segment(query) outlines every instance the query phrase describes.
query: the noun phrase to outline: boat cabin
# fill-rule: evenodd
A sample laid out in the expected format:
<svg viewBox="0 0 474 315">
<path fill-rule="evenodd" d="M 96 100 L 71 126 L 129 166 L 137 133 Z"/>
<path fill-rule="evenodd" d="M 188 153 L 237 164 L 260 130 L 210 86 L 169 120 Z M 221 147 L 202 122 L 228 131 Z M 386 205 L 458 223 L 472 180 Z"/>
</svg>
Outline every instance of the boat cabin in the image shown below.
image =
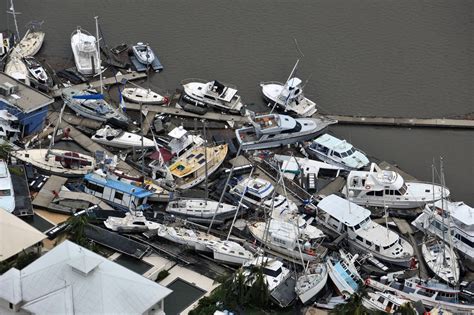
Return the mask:
<svg viewBox="0 0 474 315">
<path fill-rule="evenodd" d="M 220 101 L 228 103 L 232 101 L 232 100 L 236 95 L 237 91 L 238 90 L 233 88 L 225 86 L 225 85 L 216 80 L 207 83 L 207 89 L 204 93 L 203 95 L 205 99 L 208 99 L 216 101 Z"/>
<path fill-rule="evenodd" d="M 232 188 L 231 192 L 235 192 L 236 194 L 240 196 L 244 194 L 243 198 L 248 202 L 255 205 L 260 205 L 264 201 L 268 199 L 273 193 L 274 187 L 270 182 L 261 178 L 255 178 L 247 177 L 239 180 L 237 184 Z"/>
<path fill-rule="evenodd" d="M 136 210 L 146 205 L 148 198 L 154 193 L 143 188 L 117 180 L 106 178 L 97 174 L 90 173 L 84 176 L 84 191 L 87 193 L 102 199 L 109 203 L 113 206 L 121 210 L 127 211 L 131 209 Z"/>
</svg>

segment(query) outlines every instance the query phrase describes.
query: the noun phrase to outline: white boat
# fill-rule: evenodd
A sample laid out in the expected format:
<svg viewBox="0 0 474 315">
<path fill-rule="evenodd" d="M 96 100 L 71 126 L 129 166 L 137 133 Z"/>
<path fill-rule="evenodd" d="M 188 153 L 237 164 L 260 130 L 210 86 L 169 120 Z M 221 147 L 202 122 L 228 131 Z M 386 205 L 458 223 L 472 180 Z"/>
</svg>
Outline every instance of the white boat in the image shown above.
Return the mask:
<svg viewBox="0 0 474 315">
<path fill-rule="evenodd" d="M 151 104 L 155 104 L 159 105 L 168 103 L 169 99 L 166 97 L 154 92 L 149 89 L 139 88 L 125 88 L 121 93 L 124 98 L 129 101 L 134 103 Z"/>
<path fill-rule="evenodd" d="M 362 279 L 356 268 L 354 264 L 358 256 L 359 255 L 352 256 L 348 253 L 340 249 L 339 252 L 339 258 L 332 257 L 328 257 L 326 263 L 328 270 L 329 276 L 335 285 L 340 294 L 347 300 L 354 292 L 358 290 L 359 284 L 362 280 Z"/>
<path fill-rule="evenodd" d="M 213 251 L 211 246 L 221 240 L 217 237 L 200 231 L 196 231 L 188 228 L 161 225 L 157 232 L 158 236 L 178 244 L 184 245 L 196 251 L 211 252 Z"/>
<path fill-rule="evenodd" d="M 268 248 L 299 261 L 301 258 L 305 261 L 312 261 L 314 260 L 323 254 L 322 249 L 318 242 L 325 236 L 320 230 L 313 226 L 309 225 L 307 229 L 301 230 L 293 224 L 281 221 L 272 218 L 269 223 L 261 222 L 248 223 L 247 227 L 254 238 L 261 243 L 266 245 Z M 266 227 L 268 223 L 270 227 Z"/>
<path fill-rule="evenodd" d="M 11 77 L 29 86 L 30 84 L 30 75 L 28 69 L 26 65 L 21 58 L 12 56 L 14 57 L 8 57 L 8 61 L 5 66 L 4 72 Z"/>
<path fill-rule="evenodd" d="M 347 303 L 347 301 L 344 296 L 332 296 L 328 299 L 323 301 L 324 300 L 317 301 L 313 304 L 318 308 L 330 310 L 332 310 L 338 305 Z"/>
<path fill-rule="evenodd" d="M 354 251 L 363 253 L 370 252 L 376 258 L 392 264 L 409 267 L 414 253 L 412 245 L 398 234 L 383 226 L 371 220 L 370 216 L 372 212 L 336 195 L 332 194 L 322 199 L 317 206 L 320 211 L 316 219 L 320 223 L 329 231 L 337 237 L 347 233 L 347 239 L 351 247 Z"/>
<path fill-rule="evenodd" d="M 56 149 L 29 149 L 25 150 L 18 150 L 9 152 L 11 156 L 26 163 L 29 163 L 35 167 L 49 173 L 61 176 L 73 177 L 76 176 L 82 176 L 94 170 L 95 168 L 95 160 L 93 157 L 80 153 Z"/>
<path fill-rule="evenodd" d="M 325 287 L 328 277 L 328 271 L 327 267 L 325 263 L 319 263 L 306 269 L 304 274 L 298 277 L 295 287 L 295 291 L 299 298 L 302 303 L 305 304 L 314 299 L 319 292 Z"/>
<path fill-rule="evenodd" d="M 243 150 L 252 150 L 272 148 L 309 140 L 314 138 L 325 131 L 329 125 L 337 123 L 338 122 L 322 116 L 317 118 L 293 118 L 287 115 L 271 114 L 266 115 L 256 116 L 251 122 L 251 126 L 238 129 L 235 132 L 237 140 Z"/>
<path fill-rule="evenodd" d="M 105 222 L 104 220 L 104 225 L 110 230 L 122 233 L 132 233 L 145 232 L 151 230 L 156 230 L 162 225 L 152 221 L 148 221 L 145 217 L 141 211 L 131 211 L 126 213 L 125 212 L 125 217 L 115 217 L 109 216 Z"/>
<path fill-rule="evenodd" d="M 24 57 L 23 60 L 30 74 L 38 83 L 48 87 L 52 87 L 53 82 L 41 64 L 33 57 Z"/>
<path fill-rule="evenodd" d="M 65 104 L 77 114 L 84 117 L 95 120 L 104 122 L 108 120 L 116 120 L 122 122 L 128 123 L 128 117 L 116 108 L 115 108 L 105 101 L 103 94 L 97 94 L 86 91 L 81 91 L 73 88 L 62 89 L 62 96 Z"/>
<path fill-rule="evenodd" d="M 405 181 L 399 173 L 387 170 L 382 170 L 377 164 L 372 163 L 369 171 L 351 171 L 348 176 L 346 185 L 342 190 L 343 194 L 355 203 L 366 206 L 383 207 L 406 209 L 422 207 L 429 203 L 439 200 L 443 197 L 448 198 L 451 192 L 445 187 L 431 183 L 425 182 Z"/>
<path fill-rule="evenodd" d="M 237 94 L 238 90 L 235 87 L 228 84 L 224 84 L 216 80 L 208 82 L 200 79 L 187 79 L 182 82 L 183 88 L 183 93 L 180 100 L 180 104 L 183 108 L 187 104 L 203 107 L 208 107 L 233 113 L 241 114 L 245 114 L 245 108 L 241 101 L 241 97 Z"/>
<path fill-rule="evenodd" d="M 11 114 L 5 109 L 0 110 L 0 143 L 3 143 L 7 142 L 12 143 L 19 139 L 20 132 L 19 128 L 19 121 L 17 117 Z"/>
<path fill-rule="evenodd" d="M 222 240 L 208 245 L 208 246 L 212 251 L 214 260 L 222 262 L 228 264 L 238 265 L 242 265 L 247 262 L 253 259 L 254 257 L 253 253 L 252 253 L 239 244 L 235 242 L 231 241 L 226 241 Z"/>
<path fill-rule="evenodd" d="M 100 64 L 99 53 L 96 38 L 88 32 L 80 27 L 76 27 L 78 28 L 72 33 L 71 38 L 71 46 L 73 53 L 76 66 L 78 72 L 84 75 L 94 75 L 99 73 L 101 65 Z"/>
<path fill-rule="evenodd" d="M 108 125 L 96 131 L 96 133 L 90 138 L 98 143 L 113 147 L 120 148 L 142 148 L 155 147 L 155 143 L 153 140 L 143 137 L 143 146 L 142 143 L 142 139 L 141 135 L 139 135 L 121 130 L 122 129 L 115 129 Z"/>
<path fill-rule="evenodd" d="M 315 174 L 316 178 L 326 177 L 333 178 L 338 177 L 343 169 L 343 167 L 332 165 L 327 163 L 314 160 L 307 158 L 303 158 L 285 155 L 274 154 L 274 158 L 276 161 L 281 162 L 281 169 L 283 173 L 292 174 L 296 175 L 302 173 L 302 175 L 306 177 L 311 174 Z"/>
<path fill-rule="evenodd" d="M 144 64 L 148 64 L 150 65 L 154 62 L 155 58 L 155 55 L 153 51 L 150 46 L 145 44 L 141 42 L 136 43 L 138 44 L 132 46 L 132 51 L 134 55 L 140 63 Z"/>
<path fill-rule="evenodd" d="M 445 282 L 454 286 L 459 283 L 460 275 L 460 269 L 457 257 L 453 250 L 452 252 L 449 246 L 444 244 L 444 243 L 435 237 L 433 238 L 429 238 L 423 243 L 421 248 L 423 257 L 429 269 L 439 278 Z"/>
<path fill-rule="evenodd" d="M 178 200 L 173 200 L 169 202 L 166 208 L 166 212 L 183 217 L 187 218 L 192 221 L 192 219 L 199 219 L 209 221 L 214 217 L 216 221 L 217 219 L 222 221 L 233 217 L 238 208 L 236 206 L 223 203 L 222 202 L 219 206 L 219 202 L 211 200 L 199 199 L 182 199 Z"/>
<path fill-rule="evenodd" d="M 452 235 L 451 240 L 453 247 L 457 249 L 460 255 L 468 259 L 470 263 L 474 263 L 474 208 L 462 202 L 456 202 L 445 200 L 441 200 L 432 204 L 426 205 L 423 211 L 412 223 L 415 227 L 424 232 L 434 234 L 449 244 L 450 237 L 449 232 L 450 229 Z"/>
<path fill-rule="evenodd" d="M 228 144 L 211 147 L 200 146 L 189 151 L 178 159 L 171 165 L 169 167 L 169 171 L 175 179 L 177 189 L 182 189 L 182 190 L 191 188 L 199 184 L 205 180 L 206 176 L 209 176 L 217 170 L 223 162 L 227 154 L 228 148 Z"/>
<path fill-rule="evenodd" d="M 15 209 L 15 196 L 11 176 L 6 162 L 0 159 L 0 209 L 6 210 L 8 212 L 12 213 Z"/>
<path fill-rule="evenodd" d="M 46 33 L 39 28 L 42 23 L 38 23 L 32 22 L 26 33 L 19 43 L 15 46 L 12 52 L 12 56 L 20 58 L 31 57 L 37 54 L 41 48 L 44 41 L 45 34 Z"/>
<path fill-rule="evenodd" d="M 303 117 L 307 117 L 316 113 L 316 103 L 305 97 L 303 92 L 304 86 L 299 78 L 293 76 L 299 62 L 298 60 L 285 84 L 276 81 L 262 82 L 260 84 L 264 98 L 272 105 L 275 104 L 281 108 L 286 112 L 291 112 Z"/>
<path fill-rule="evenodd" d="M 249 261 L 242 266 L 243 274 L 247 280 L 246 283 L 250 287 L 255 281 L 255 275 L 254 271 L 258 268 L 262 268 L 262 272 L 264 276 L 265 282 L 270 293 L 276 289 L 280 285 L 284 283 L 286 279 L 290 276 L 290 270 L 284 267 L 282 262 L 276 259 L 263 256 L 259 256 Z"/>
<path fill-rule="evenodd" d="M 392 314 L 398 311 L 403 304 L 410 303 L 410 300 L 398 297 L 394 294 L 381 292 L 367 292 L 368 296 L 362 298 L 362 305 L 368 309 L 376 311 L 381 311 L 387 313 Z"/>
<path fill-rule="evenodd" d="M 329 134 L 324 134 L 305 145 L 305 150 L 310 156 L 318 159 L 324 162 L 338 166 L 350 171 L 360 169 L 368 166 L 370 162 L 365 153 L 355 148 L 345 140 L 341 140 Z"/>
</svg>

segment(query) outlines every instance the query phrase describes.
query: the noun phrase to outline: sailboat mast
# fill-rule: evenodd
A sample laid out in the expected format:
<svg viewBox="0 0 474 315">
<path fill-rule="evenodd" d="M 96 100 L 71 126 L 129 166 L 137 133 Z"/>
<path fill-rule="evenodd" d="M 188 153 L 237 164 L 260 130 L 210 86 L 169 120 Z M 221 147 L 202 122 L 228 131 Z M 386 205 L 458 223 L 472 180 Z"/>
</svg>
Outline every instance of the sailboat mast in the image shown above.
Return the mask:
<svg viewBox="0 0 474 315">
<path fill-rule="evenodd" d="M 96 39 L 97 53 L 98 65 L 97 65 L 99 73 L 100 83 L 100 93 L 103 94 L 102 74 L 101 67 L 101 61 L 100 42 L 99 32 L 98 21 L 98 16 L 95 16 L 94 19 L 95 19 L 96 29 Z"/>
<path fill-rule="evenodd" d="M 9 13 L 13 15 L 13 16 L 15 27 L 17 38 L 16 42 L 20 41 L 20 36 L 17 22 L 16 15 L 21 13 L 17 12 L 16 12 L 14 7 L 13 0 L 10 0 L 10 5 L 11 3 L 10 10 L 6 12 Z"/>
</svg>

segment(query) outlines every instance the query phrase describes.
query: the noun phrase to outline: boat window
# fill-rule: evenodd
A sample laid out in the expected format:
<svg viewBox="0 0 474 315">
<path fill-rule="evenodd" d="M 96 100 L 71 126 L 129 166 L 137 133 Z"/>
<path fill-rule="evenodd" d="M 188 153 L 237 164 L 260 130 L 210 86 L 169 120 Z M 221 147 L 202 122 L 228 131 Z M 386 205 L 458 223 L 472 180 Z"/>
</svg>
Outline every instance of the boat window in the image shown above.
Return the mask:
<svg viewBox="0 0 474 315">
<path fill-rule="evenodd" d="M 273 277 L 277 277 L 281 272 L 281 267 L 276 270 L 272 270 L 267 268 L 263 268 L 262 273 L 263 271 L 263 274 Z"/>
<path fill-rule="evenodd" d="M 378 302 L 383 304 L 383 303 L 385 299 L 381 296 L 379 296 L 379 298 L 377 300 Z"/>
<path fill-rule="evenodd" d="M 357 234 L 356 238 L 358 241 L 363 242 L 363 238 L 358 235 Z"/>
<path fill-rule="evenodd" d="M 285 130 L 281 132 L 282 134 L 285 133 L 293 133 L 301 131 L 302 127 L 300 123 L 298 122 L 296 122 L 296 124 L 294 128 L 292 129 Z"/>
<path fill-rule="evenodd" d="M 459 234 L 456 234 L 455 238 L 459 240 L 465 244 L 472 248 L 473 246 L 474 248 L 474 242 L 471 241 L 465 237 Z"/>
<path fill-rule="evenodd" d="M 104 187 L 102 186 L 97 185 L 91 182 L 86 182 L 86 187 L 91 190 L 99 193 L 103 193 L 104 189 Z"/>
<path fill-rule="evenodd" d="M 342 152 L 340 155 L 344 158 L 348 156 L 345 152 Z"/>
<path fill-rule="evenodd" d="M 140 221 L 136 221 L 132 224 L 137 225 L 145 226 L 145 223 Z"/>
<path fill-rule="evenodd" d="M 135 97 L 142 98 L 142 95 L 136 94 L 138 95 L 134 95 L 137 96 Z"/>
<path fill-rule="evenodd" d="M 375 250 L 378 252 L 380 252 L 380 246 L 379 245 L 375 245 Z"/>
<path fill-rule="evenodd" d="M 0 190 L 0 196 L 11 196 L 11 190 L 9 189 L 2 189 L 4 190 Z"/>
<path fill-rule="evenodd" d="M 392 191 L 394 192 L 394 194 L 399 196 L 403 194 L 399 191 L 397 190 Z"/>
<path fill-rule="evenodd" d="M 341 155 L 337 152 L 333 152 L 333 155 L 337 157 L 341 158 Z"/>
<path fill-rule="evenodd" d="M 376 191 L 370 191 L 365 194 L 368 196 L 375 196 Z"/>
<path fill-rule="evenodd" d="M 253 200 L 260 202 L 261 200 L 262 199 L 258 196 L 255 196 L 255 195 L 249 192 L 247 192 L 246 191 L 245 196 Z"/>
<path fill-rule="evenodd" d="M 197 154 L 195 158 L 198 159 L 199 159 L 205 155 L 203 153 L 199 153 L 198 156 Z"/>
<path fill-rule="evenodd" d="M 356 230 L 358 230 L 360 228 L 360 224 L 356 224 L 358 225 L 355 225 L 353 229 Z"/>
<path fill-rule="evenodd" d="M 399 191 L 401 195 L 405 195 L 405 194 L 407 191 L 407 187 L 405 183 L 404 182 L 402 186 L 399 190 Z"/>
<path fill-rule="evenodd" d="M 371 242 L 367 240 L 366 239 L 366 243 L 368 246 L 372 246 L 372 242 Z"/>
<path fill-rule="evenodd" d="M 117 192 L 115 192 L 114 197 L 116 199 L 122 200 L 123 198 L 123 193 Z"/>
</svg>

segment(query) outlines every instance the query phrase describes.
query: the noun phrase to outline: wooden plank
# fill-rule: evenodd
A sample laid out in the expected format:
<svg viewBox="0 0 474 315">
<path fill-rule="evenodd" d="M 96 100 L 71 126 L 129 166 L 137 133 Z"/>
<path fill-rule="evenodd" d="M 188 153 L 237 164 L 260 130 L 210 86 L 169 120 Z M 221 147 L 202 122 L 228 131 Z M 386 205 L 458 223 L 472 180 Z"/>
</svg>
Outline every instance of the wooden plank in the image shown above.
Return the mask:
<svg viewBox="0 0 474 315">
<path fill-rule="evenodd" d="M 56 175 L 51 175 L 45 184 L 39 192 L 35 198 L 32 203 L 34 207 L 35 206 L 42 208 L 47 208 L 50 203 L 51 203 L 55 196 L 53 192 L 59 193 L 62 186 L 66 183 L 67 179 Z"/>
</svg>

